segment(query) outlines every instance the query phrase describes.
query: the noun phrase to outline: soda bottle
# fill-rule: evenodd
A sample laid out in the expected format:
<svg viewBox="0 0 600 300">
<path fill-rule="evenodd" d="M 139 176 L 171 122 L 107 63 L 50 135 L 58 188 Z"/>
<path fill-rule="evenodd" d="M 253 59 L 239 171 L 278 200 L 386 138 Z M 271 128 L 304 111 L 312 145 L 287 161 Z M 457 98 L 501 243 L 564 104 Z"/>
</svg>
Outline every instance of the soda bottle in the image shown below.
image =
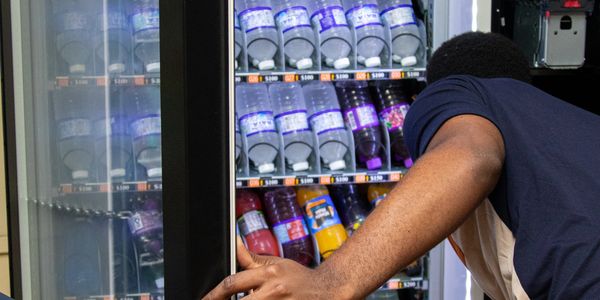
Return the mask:
<svg viewBox="0 0 600 300">
<path fill-rule="evenodd" d="M 367 218 L 369 211 L 368 203 L 359 197 L 357 185 L 351 184 L 345 184 L 343 185 L 334 185 L 330 186 L 331 194 L 335 205 L 340 215 L 342 223 L 343 223 L 349 236 L 353 234 Z"/>
<path fill-rule="evenodd" d="M 291 188 L 280 188 L 268 191 L 264 195 L 264 202 L 267 218 L 273 229 L 275 236 L 282 245 L 283 252 L 283 256 L 306 266 L 311 266 L 315 261 L 313 243 L 303 216 L 302 210 L 298 204 L 295 191 Z"/>
<path fill-rule="evenodd" d="M 373 83 L 374 97 L 380 119 L 385 126 L 389 133 L 392 153 L 392 158 L 397 161 L 402 161 L 407 168 L 412 166 L 412 161 L 407 147 L 404 141 L 403 127 L 404 120 L 409 109 L 409 97 L 405 94 L 399 81 L 382 81 Z"/>
<path fill-rule="evenodd" d="M 285 155 L 287 162 L 291 166 L 294 171 L 304 171 L 309 169 L 308 159 L 314 147 L 312 133 L 309 126 L 307 118 L 307 111 L 301 85 L 298 83 L 274 83 L 269 86 L 270 96 L 277 126 L 282 137 L 283 135 Z"/>
<path fill-rule="evenodd" d="M 394 187 L 395 187 L 396 183 L 392 182 L 387 183 L 369 184 L 367 195 L 368 199 L 372 206 L 373 207 L 375 207 L 380 204 L 383 199 L 389 194 Z"/>
<path fill-rule="evenodd" d="M 260 70 L 272 70 L 275 66 L 274 57 L 278 49 L 278 37 L 272 10 L 272 5 L 270 0 L 236 0 L 235 3 L 236 8 L 239 13 L 239 17 L 242 29 L 246 32 L 247 51 L 253 65 Z"/>
<path fill-rule="evenodd" d="M 279 151 L 279 138 L 276 130 L 272 107 L 270 101 L 266 84 L 238 84 L 236 87 L 236 107 L 242 132 L 247 138 L 247 146 L 249 159 L 253 162 L 258 169 L 259 173 L 271 173 L 275 171 L 274 161 Z"/>
<path fill-rule="evenodd" d="M 70 74 L 81 74 L 86 72 L 86 67 L 92 52 L 92 38 L 94 24 L 91 4 L 87 1 L 62 1 L 56 4 L 54 8 L 56 15 L 56 47 L 60 56 L 67 62 Z"/>
<path fill-rule="evenodd" d="M 241 235 L 249 251 L 258 254 L 263 255 L 280 256 L 277 242 L 267 225 L 262 210 L 262 206 L 259 198 L 257 194 L 248 190 L 236 190 L 236 210 L 237 224 Z"/>
<path fill-rule="evenodd" d="M 234 31 L 235 35 L 234 39 L 235 43 L 234 48 L 235 57 L 234 68 L 237 69 L 239 64 L 238 62 L 239 56 L 243 47 L 243 38 L 240 24 L 239 23 L 239 17 L 237 12 L 238 11 L 234 9 Z"/>
<path fill-rule="evenodd" d="M 294 67 L 300 70 L 312 68 L 313 64 L 311 56 L 315 48 L 315 39 L 307 9 L 307 0 L 278 0 L 273 2 L 276 22 L 279 29 L 283 33 L 284 52 L 290 66 Z"/>
<path fill-rule="evenodd" d="M 357 46 L 358 62 L 368 67 L 379 67 L 381 63 L 380 55 L 385 46 L 384 29 L 379 14 L 379 10 L 377 0 L 343 0 L 344 8 L 346 12 L 346 17 L 348 21 L 352 26 L 356 34 Z"/>
<path fill-rule="evenodd" d="M 361 81 L 340 81 L 336 83 L 336 87 L 346 123 L 353 133 L 357 151 L 357 158 L 359 162 L 363 162 L 369 170 L 380 169 L 383 164 L 379 155 L 382 148 L 380 123 L 379 122 L 375 107 L 372 102 L 368 90 L 368 83 Z"/>
<path fill-rule="evenodd" d="M 319 32 L 321 44 L 320 49 L 326 64 L 330 67 L 337 69 L 344 69 L 350 67 L 350 61 L 348 57 L 352 49 L 352 39 L 350 30 L 340 0 L 313 0 L 308 3 L 311 21 L 315 29 Z"/>
<path fill-rule="evenodd" d="M 133 29 L 134 51 L 136 56 L 141 60 L 144 65 L 146 72 L 151 73 L 156 73 L 160 72 L 160 23 L 159 0 L 133 0 L 133 13 L 131 19 Z"/>
<path fill-rule="evenodd" d="M 381 18 L 387 23 L 391 30 L 392 40 L 392 57 L 395 63 L 400 63 L 405 67 L 417 65 L 418 60 L 415 55 L 421 44 L 421 35 L 418 26 L 416 17 L 414 13 L 411 0 L 378 0 L 381 10 Z"/>
<path fill-rule="evenodd" d="M 96 17 L 96 34 L 94 40 L 95 50 L 96 56 L 106 64 L 106 69 L 108 73 L 123 73 L 126 69 L 127 64 L 129 60 L 131 48 L 131 30 L 129 21 L 126 13 L 130 9 L 126 6 L 127 2 L 123 0 L 110 0 L 107 4 L 107 11 L 101 11 Z M 105 52 L 109 57 L 105 61 Z"/>
<path fill-rule="evenodd" d="M 127 96 L 131 135 L 133 140 L 133 151 L 136 161 L 144 167 L 149 178 L 158 178 L 162 177 L 161 119 L 160 92 L 158 86 L 149 85 L 130 88 L 127 92 Z"/>
<path fill-rule="evenodd" d="M 339 248 L 347 238 L 347 234 L 341 222 L 338 214 L 326 187 L 321 185 L 315 185 L 313 186 L 299 187 L 297 191 L 297 199 L 304 212 L 306 221 L 312 234 L 315 238 L 322 258 L 325 259 L 330 256 L 333 252 Z"/>
<path fill-rule="evenodd" d="M 323 162 L 331 171 L 342 170 L 346 168 L 344 157 L 348 149 L 349 142 L 340 108 L 335 90 L 332 84 L 328 82 L 312 81 L 304 85 L 303 90 L 306 102 L 309 117 L 309 121 L 314 132 L 318 135 L 320 155 Z"/>
</svg>

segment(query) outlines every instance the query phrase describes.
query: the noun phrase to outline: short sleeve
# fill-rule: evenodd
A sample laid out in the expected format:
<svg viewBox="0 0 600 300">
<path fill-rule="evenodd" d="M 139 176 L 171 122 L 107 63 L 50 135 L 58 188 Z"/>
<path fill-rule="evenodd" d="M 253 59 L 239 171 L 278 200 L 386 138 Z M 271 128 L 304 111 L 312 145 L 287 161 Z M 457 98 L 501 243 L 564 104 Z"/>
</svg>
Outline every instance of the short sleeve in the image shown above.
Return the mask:
<svg viewBox="0 0 600 300">
<path fill-rule="evenodd" d="M 441 126 L 449 119 L 459 115 L 472 114 L 481 116 L 496 124 L 496 123 L 484 95 L 476 86 L 473 79 L 468 76 L 452 76 L 434 83 L 426 88 L 417 98 L 409 110 L 405 122 L 404 129 L 407 146 L 413 160 L 418 159 L 425 151 L 430 141 Z"/>
</svg>

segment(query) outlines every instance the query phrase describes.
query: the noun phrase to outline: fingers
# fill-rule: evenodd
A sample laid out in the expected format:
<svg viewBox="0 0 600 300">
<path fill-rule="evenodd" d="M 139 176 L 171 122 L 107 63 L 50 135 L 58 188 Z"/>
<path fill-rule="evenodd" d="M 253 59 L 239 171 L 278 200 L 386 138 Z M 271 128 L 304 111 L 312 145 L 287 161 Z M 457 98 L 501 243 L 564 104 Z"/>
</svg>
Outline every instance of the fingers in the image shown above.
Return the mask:
<svg viewBox="0 0 600 300">
<path fill-rule="evenodd" d="M 264 256 L 255 254 L 248 251 L 244 245 L 240 237 L 238 235 L 237 240 L 237 260 L 239 264 L 242 268 L 247 270 L 252 269 L 271 264 L 282 258 L 271 256 Z"/>
<path fill-rule="evenodd" d="M 252 289 L 255 289 L 265 282 L 267 276 L 265 276 L 265 268 L 259 268 L 241 272 L 239 273 L 233 274 L 227 277 L 216 287 L 202 299 L 205 300 L 214 300 L 227 299 L 235 294 L 248 291 Z"/>
</svg>

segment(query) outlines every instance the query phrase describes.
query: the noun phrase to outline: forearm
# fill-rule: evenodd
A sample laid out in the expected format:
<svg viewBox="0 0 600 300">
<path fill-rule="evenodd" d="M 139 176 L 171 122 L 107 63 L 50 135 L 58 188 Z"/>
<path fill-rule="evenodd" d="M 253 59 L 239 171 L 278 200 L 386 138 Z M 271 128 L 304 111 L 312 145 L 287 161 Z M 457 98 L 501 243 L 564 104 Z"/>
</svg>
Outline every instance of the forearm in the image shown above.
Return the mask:
<svg viewBox="0 0 600 300">
<path fill-rule="evenodd" d="M 320 272 L 330 275 L 323 277 L 330 281 L 331 287 L 340 288 L 342 293 L 353 298 L 363 297 L 379 286 L 399 270 L 422 255 L 454 231 L 485 197 L 497 180 L 501 164 L 478 156 L 474 151 L 451 145 L 444 148 L 432 149 L 418 161 L 385 200 L 371 214 L 366 221 L 348 242 L 318 268 Z"/>
</svg>

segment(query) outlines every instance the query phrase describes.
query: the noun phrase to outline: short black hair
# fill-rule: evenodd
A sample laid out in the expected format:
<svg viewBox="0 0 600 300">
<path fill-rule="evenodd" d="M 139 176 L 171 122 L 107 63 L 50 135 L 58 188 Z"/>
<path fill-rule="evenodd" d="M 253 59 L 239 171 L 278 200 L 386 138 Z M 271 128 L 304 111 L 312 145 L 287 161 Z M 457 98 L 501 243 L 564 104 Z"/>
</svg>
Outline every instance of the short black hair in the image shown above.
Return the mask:
<svg viewBox="0 0 600 300">
<path fill-rule="evenodd" d="M 530 83 L 531 79 L 529 72 L 529 67 L 528 60 L 518 47 L 509 39 L 497 33 L 469 32 L 454 37 L 443 43 L 434 53 L 428 63 L 427 68 L 427 81 L 430 84 L 438 80 L 451 75 L 470 75 L 482 78 L 500 78 L 498 77 L 510 78 Z"/>
</svg>

